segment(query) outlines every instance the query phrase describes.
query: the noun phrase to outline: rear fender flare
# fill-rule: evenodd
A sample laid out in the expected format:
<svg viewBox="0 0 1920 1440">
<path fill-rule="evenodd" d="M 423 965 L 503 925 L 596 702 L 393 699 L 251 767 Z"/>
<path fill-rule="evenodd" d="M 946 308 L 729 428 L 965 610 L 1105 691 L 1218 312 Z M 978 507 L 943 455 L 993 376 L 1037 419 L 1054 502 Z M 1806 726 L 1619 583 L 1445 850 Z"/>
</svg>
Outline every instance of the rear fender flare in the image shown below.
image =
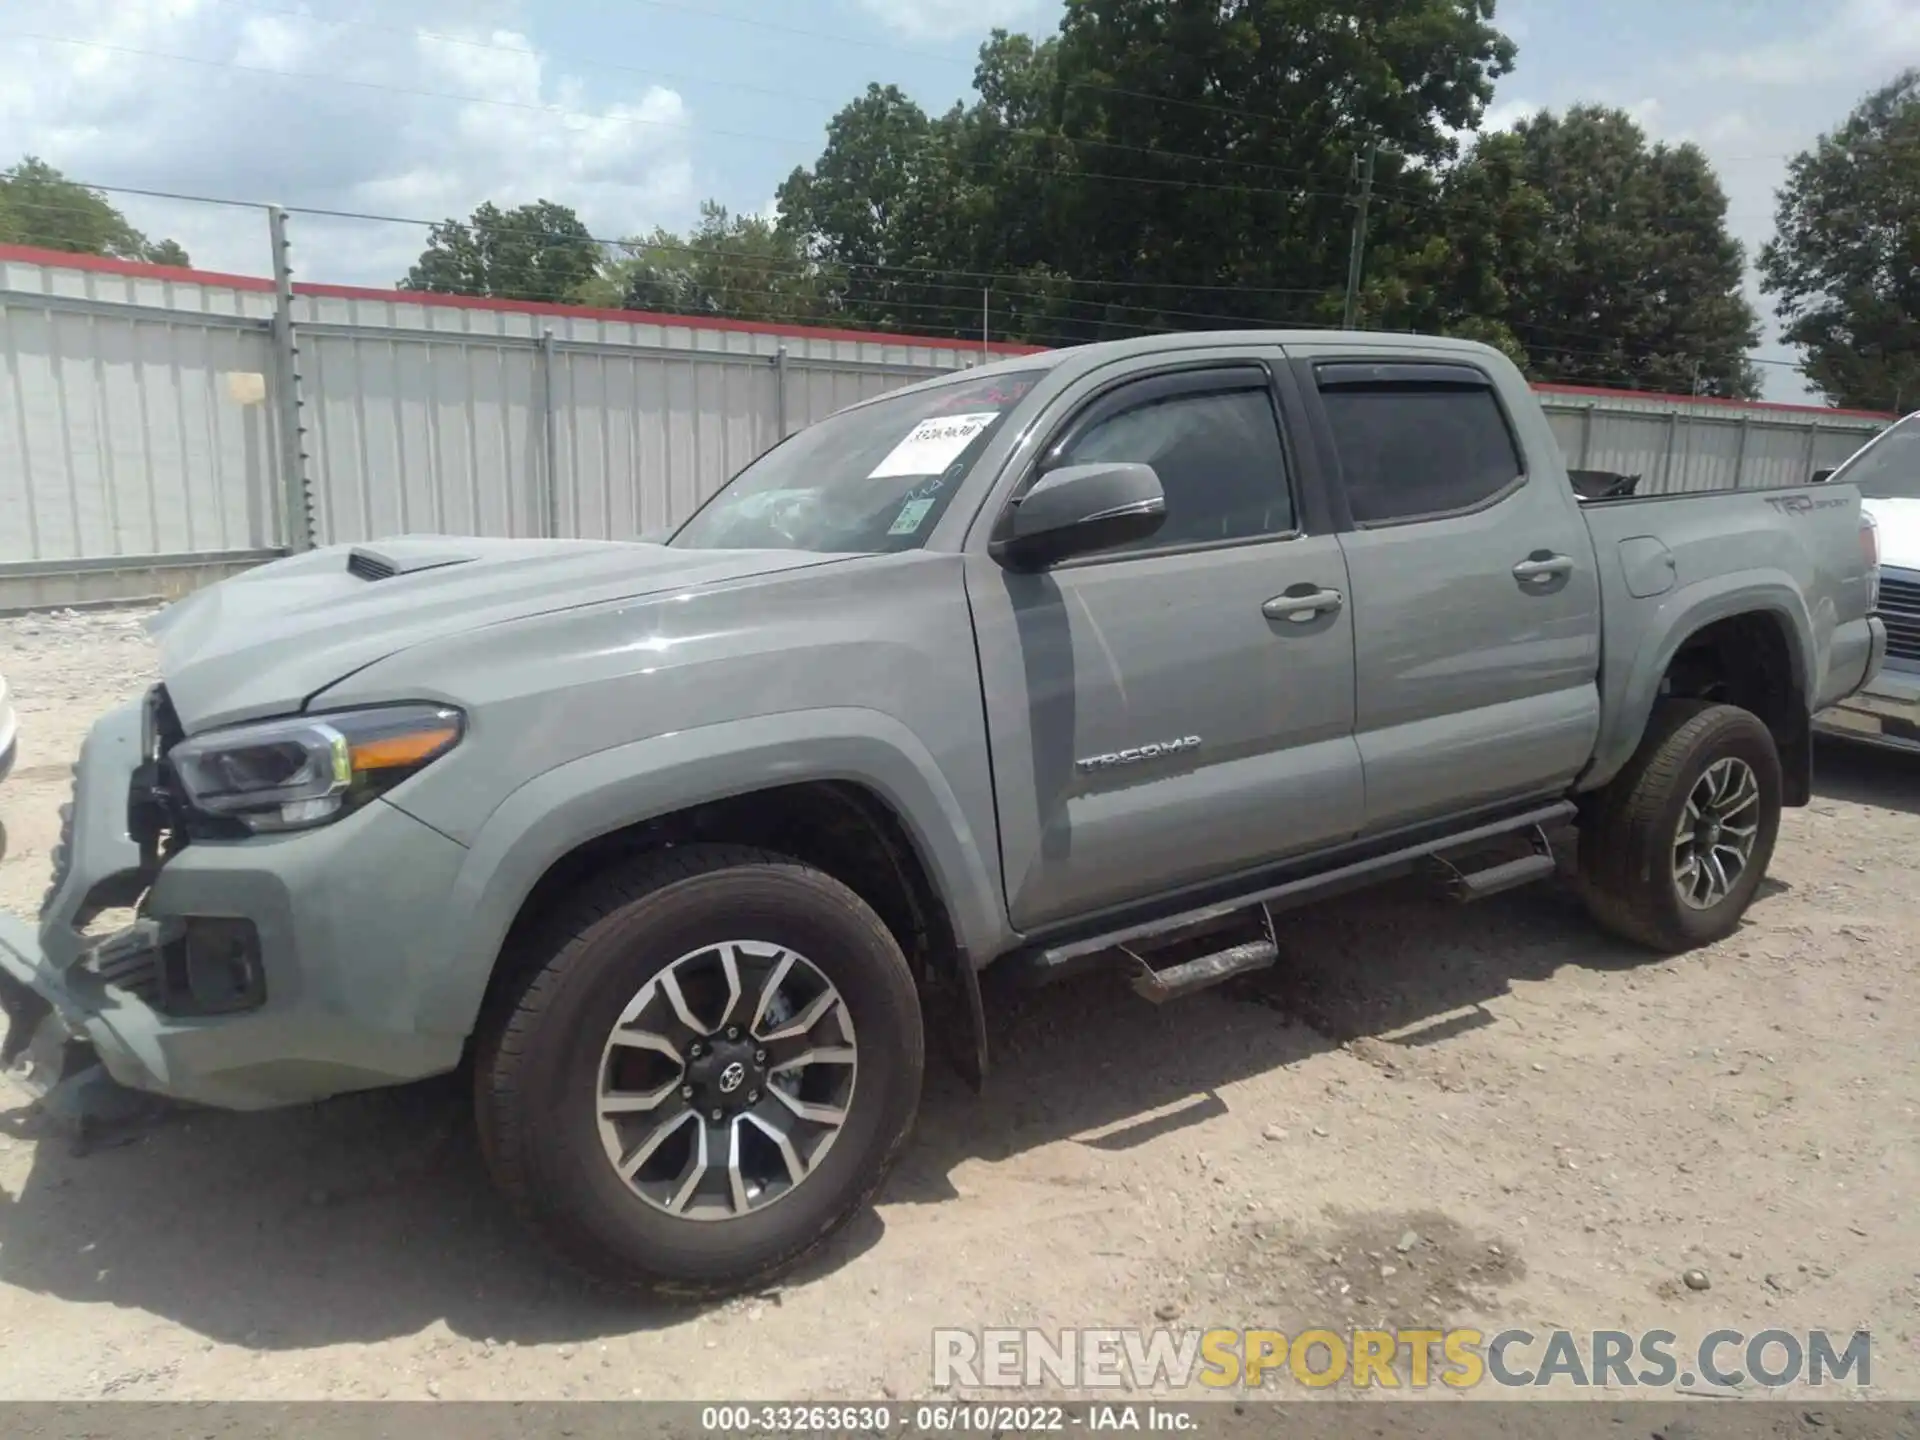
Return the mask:
<svg viewBox="0 0 1920 1440">
<path fill-rule="evenodd" d="M 1701 630 L 1721 620 L 1745 614 L 1764 614 L 1776 622 L 1784 634 L 1794 678 L 1803 698 L 1817 693 L 1812 640 L 1817 630 L 1800 591 L 1785 572 L 1765 569 L 1713 577 L 1673 591 L 1634 622 L 1642 638 L 1633 656 L 1607 657 L 1602 664 L 1623 666 L 1627 672 L 1622 690 L 1612 695 L 1610 717 L 1604 722 L 1594 757 L 1578 786 L 1586 790 L 1605 784 L 1626 764 L 1638 747 L 1660 695 L 1660 687 L 1670 665 L 1688 641 Z M 1829 631 L 1834 617 L 1827 616 Z"/>
</svg>

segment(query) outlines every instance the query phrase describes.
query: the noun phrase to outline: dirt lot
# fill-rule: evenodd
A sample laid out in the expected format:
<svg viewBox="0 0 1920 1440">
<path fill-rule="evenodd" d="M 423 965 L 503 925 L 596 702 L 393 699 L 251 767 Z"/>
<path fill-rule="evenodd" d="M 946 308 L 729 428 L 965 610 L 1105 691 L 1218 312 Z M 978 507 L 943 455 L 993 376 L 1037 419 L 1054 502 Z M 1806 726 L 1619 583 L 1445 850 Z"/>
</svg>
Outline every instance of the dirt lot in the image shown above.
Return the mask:
<svg viewBox="0 0 1920 1440">
<path fill-rule="evenodd" d="M 1103 977 L 1026 997 L 989 993 L 997 1067 L 984 1100 L 935 1068 L 916 1143 L 877 1207 L 810 1271 L 768 1296 L 695 1311 L 622 1307 L 582 1295 L 531 1252 L 486 1186 L 458 1087 L 443 1083 L 266 1115 L 176 1114 L 87 1154 L 51 1134 L 11 1086 L 0 1094 L 0 1397 L 250 1398 L 905 1397 L 928 1391 L 933 1326 L 1200 1325 L 1435 1325 L 1671 1329 L 1690 1344 L 1714 1328 L 1873 1331 L 1873 1392 L 1920 1398 L 1920 992 L 1913 952 L 1920 935 L 1920 766 L 1894 757 L 1825 750 L 1816 803 L 1786 817 L 1771 880 L 1741 934 L 1712 950 L 1656 962 L 1597 936 L 1567 896 L 1543 887 L 1462 910 L 1391 891 L 1288 917 L 1282 967 L 1258 989 L 1202 995 L 1158 1012 Z M 30 916 L 42 892 L 68 765 L 92 716 L 147 683 L 153 660 L 134 614 L 0 619 L 0 668 L 17 690 L 25 755 L 0 797 L 11 849 L 0 869 L 0 906 Z"/>
</svg>

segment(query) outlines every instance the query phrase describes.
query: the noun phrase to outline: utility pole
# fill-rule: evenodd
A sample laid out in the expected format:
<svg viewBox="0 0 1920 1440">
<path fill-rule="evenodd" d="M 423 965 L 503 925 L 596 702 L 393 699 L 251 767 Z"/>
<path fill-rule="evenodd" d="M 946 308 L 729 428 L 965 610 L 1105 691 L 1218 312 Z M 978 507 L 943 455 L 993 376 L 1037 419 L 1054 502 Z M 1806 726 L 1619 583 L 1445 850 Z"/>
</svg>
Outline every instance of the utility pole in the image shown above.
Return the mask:
<svg viewBox="0 0 1920 1440">
<path fill-rule="evenodd" d="M 1363 172 L 1360 176 L 1360 191 L 1357 203 L 1357 212 L 1352 236 L 1343 320 L 1343 329 L 1355 328 L 1367 230 L 1367 217 L 1374 174 L 1377 142 L 1370 141 L 1367 147 Z M 1357 155 L 1352 166 L 1355 173 L 1362 169 Z"/>
<path fill-rule="evenodd" d="M 990 319 L 989 315 L 990 291 L 989 287 L 983 287 L 982 296 L 982 364 L 987 363 L 990 358 L 989 337 L 989 329 Z"/>
</svg>

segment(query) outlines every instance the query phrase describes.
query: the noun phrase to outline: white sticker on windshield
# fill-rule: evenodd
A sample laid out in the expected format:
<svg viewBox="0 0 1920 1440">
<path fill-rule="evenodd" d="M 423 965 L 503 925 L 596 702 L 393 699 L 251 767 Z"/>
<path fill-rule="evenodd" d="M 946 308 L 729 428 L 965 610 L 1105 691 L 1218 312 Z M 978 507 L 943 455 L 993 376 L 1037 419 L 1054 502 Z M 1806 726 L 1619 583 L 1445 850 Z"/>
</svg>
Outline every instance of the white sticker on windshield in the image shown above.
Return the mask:
<svg viewBox="0 0 1920 1440">
<path fill-rule="evenodd" d="M 971 442 L 998 417 L 999 411 L 988 411 L 941 416 L 922 421 L 880 461 L 869 474 L 869 479 L 940 474 Z"/>
<path fill-rule="evenodd" d="M 889 535 L 902 535 L 911 534 L 917 531 L 934 502 L 933 498 L 918 498 L 907 502 L 901 509 L 888 531 Z"/>
</svg>

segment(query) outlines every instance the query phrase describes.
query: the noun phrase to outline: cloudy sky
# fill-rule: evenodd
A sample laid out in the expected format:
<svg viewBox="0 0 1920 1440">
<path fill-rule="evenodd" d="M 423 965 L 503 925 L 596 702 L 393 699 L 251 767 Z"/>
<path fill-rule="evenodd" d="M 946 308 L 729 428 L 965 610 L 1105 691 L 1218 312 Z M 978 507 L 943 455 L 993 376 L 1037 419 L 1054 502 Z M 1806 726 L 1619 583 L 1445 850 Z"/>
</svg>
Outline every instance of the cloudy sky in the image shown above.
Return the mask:
<svg viewBox="0 0 1920 1440">
<path fill-rule="evenodd" d="M 598 235 L 687 224 L 707 196 L 740 210 L 765 207 L 783 176 L 817 154 L 825 119 L 869 80 L 895 81 L 935 109 L 967 92 L 974 48 L 990 25 L 1051 30 L 1059 0 L 6 0 L 0 6 L 0 163 L 34 152 L 88 183 L 424 219 L 467 213 L 478 202 L 549 198 L 572 205 Z M 1772 194 L 1788 157 L 1842 118 L 1859 96 L 1920 59 L 1920 0 L 1501 0 L 1498 21 L 1520 44 L 1517 70 L 1501 83 L 1491 122 L 1589 99 L 1628 107 L 1659 138 L 1698 141 L 1716 161 L 1731 199 L 1731 225 L 1752 251 L 1771 231 Z M 390 285 L 419 251 L 425 231 L 405 223 L 295 218 L 301 278 Z M 254 210 L 115 196 L 149 234 L 178 237 L 202 267 L 266 273 L 265 220 Z M 1768 365 L 1769 394 L 1786 400 L 1802 393 L 1789 367 Z M 1791 358 L 1770 342 L 1762 356 Z"/>
</svg>

